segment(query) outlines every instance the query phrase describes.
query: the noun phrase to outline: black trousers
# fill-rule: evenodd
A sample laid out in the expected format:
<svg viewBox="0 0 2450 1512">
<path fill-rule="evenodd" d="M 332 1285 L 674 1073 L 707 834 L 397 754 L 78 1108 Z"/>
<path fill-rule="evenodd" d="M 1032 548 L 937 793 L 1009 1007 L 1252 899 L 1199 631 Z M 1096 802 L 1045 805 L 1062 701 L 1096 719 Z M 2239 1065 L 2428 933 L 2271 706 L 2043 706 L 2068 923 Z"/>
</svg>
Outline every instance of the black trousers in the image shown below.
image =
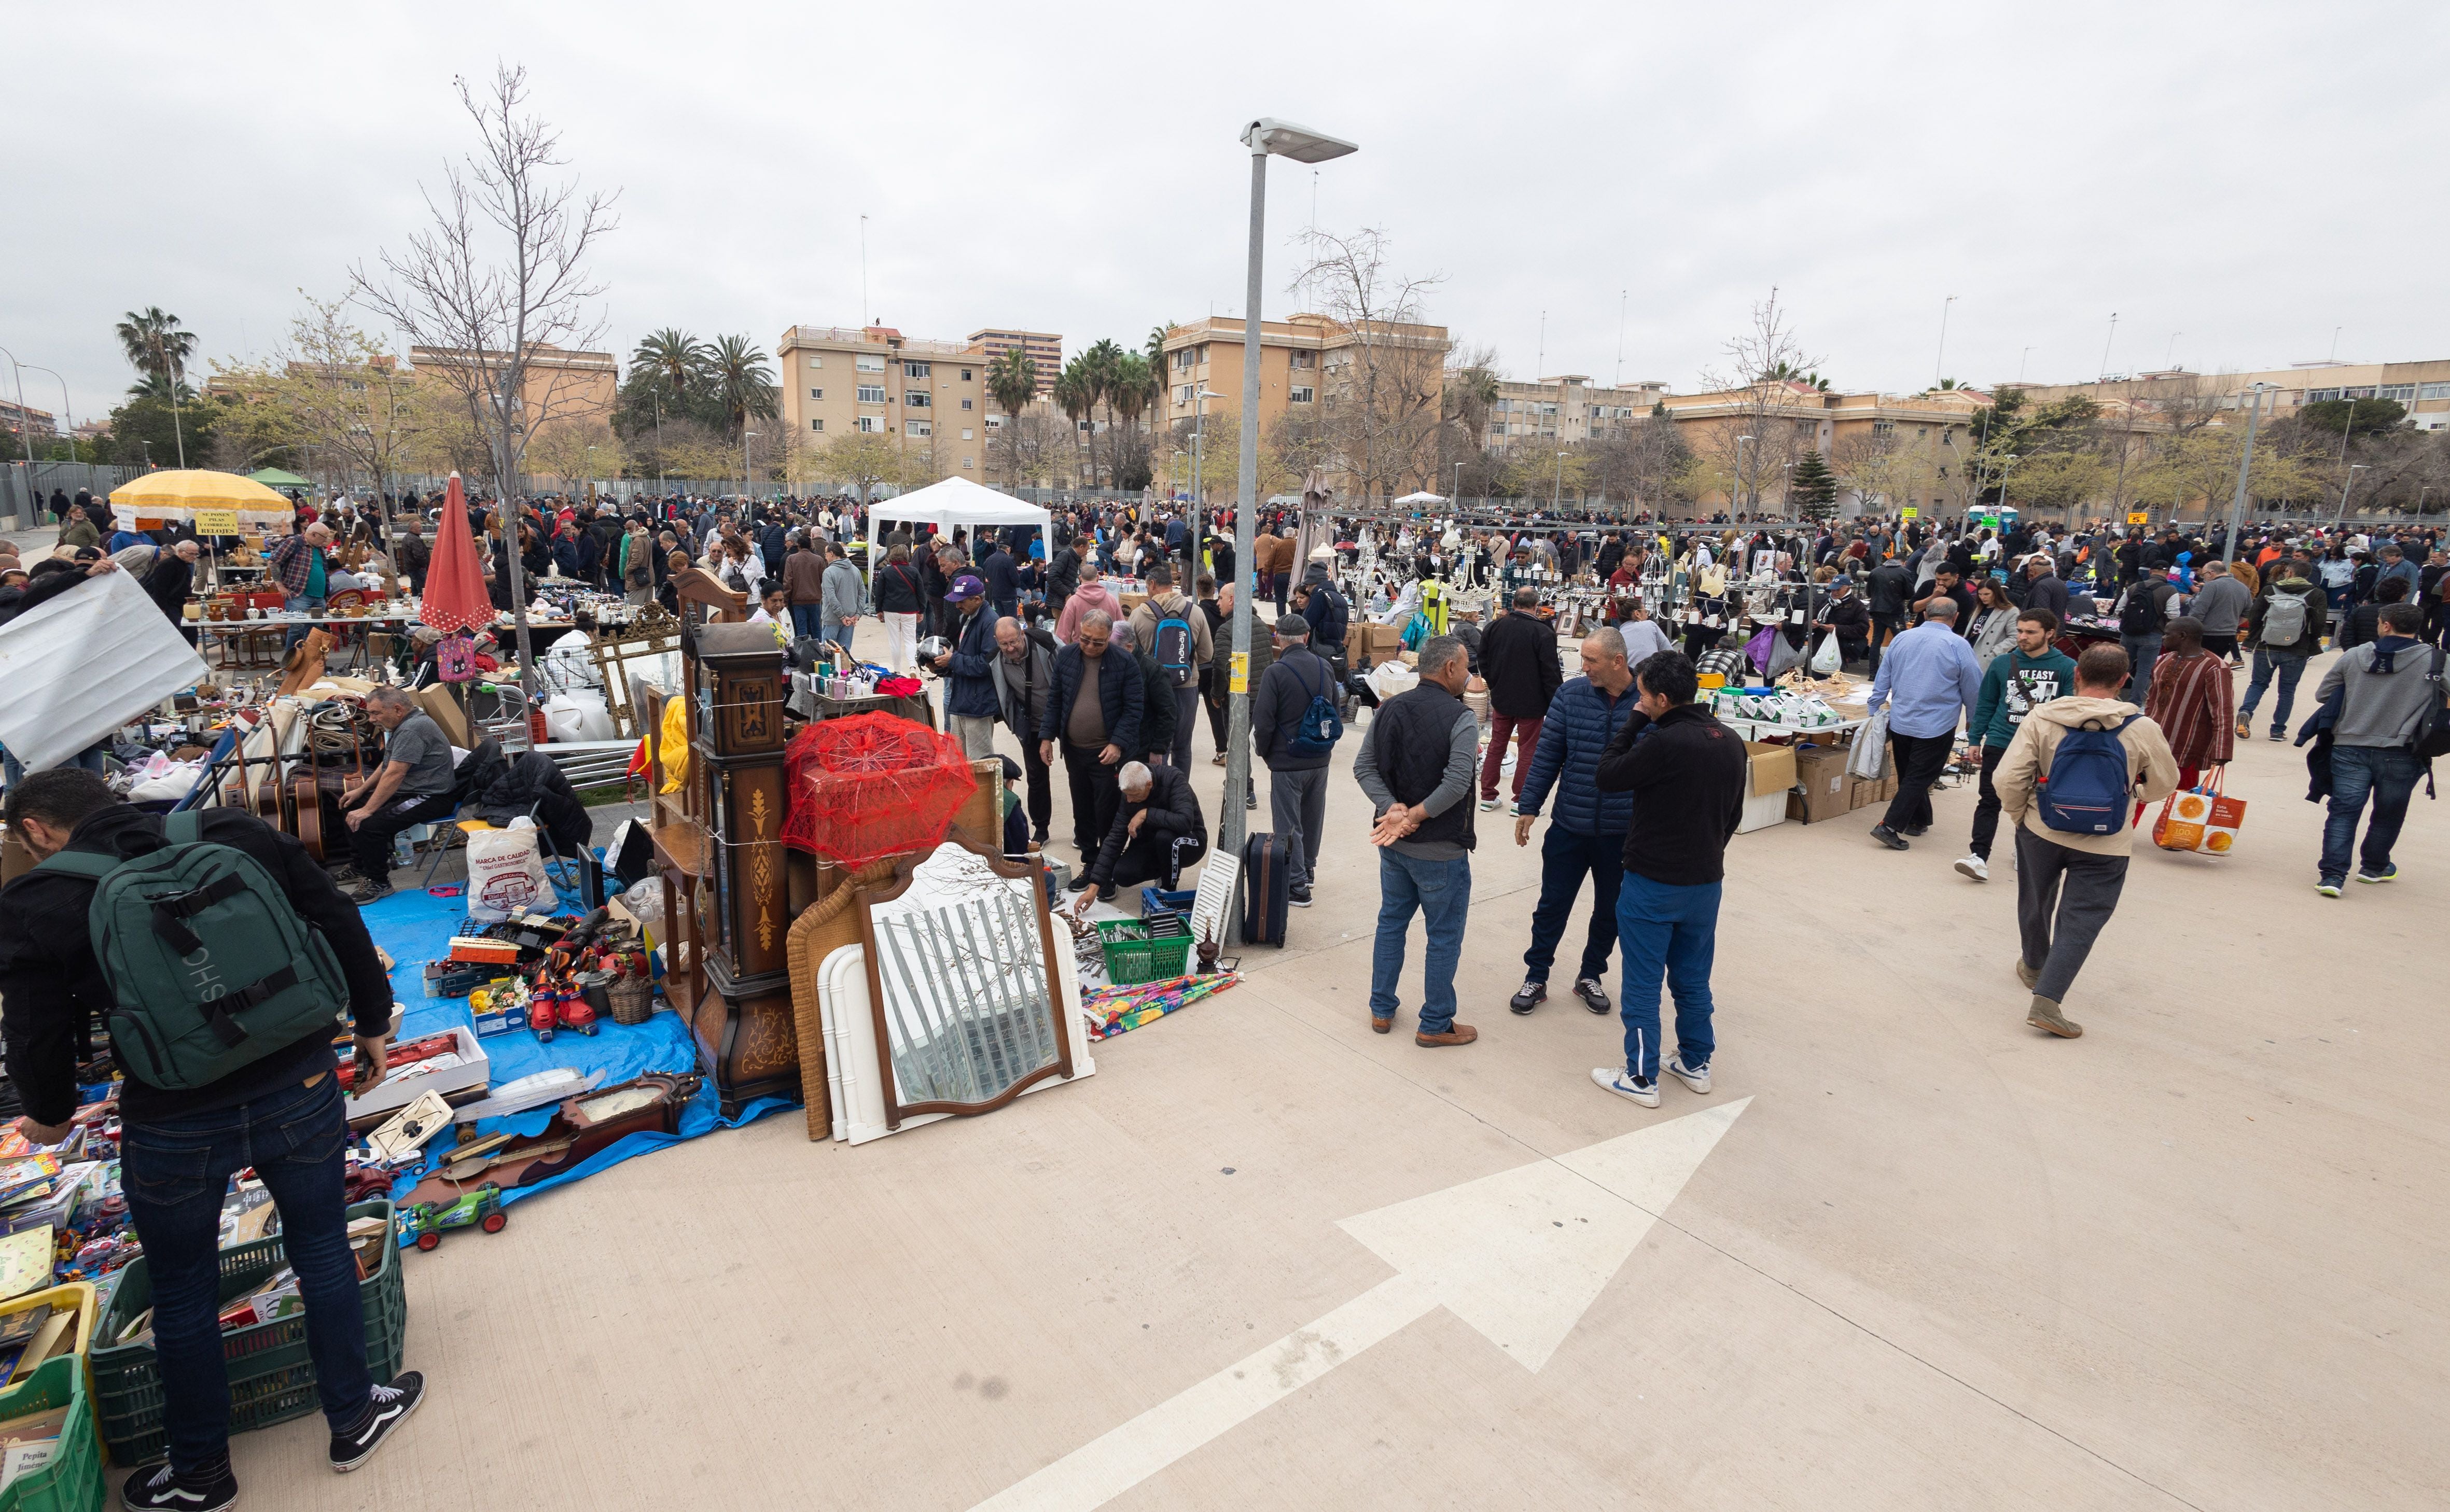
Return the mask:
<svg viewBox="0 0 2450 1512">
<path fill-rule="evenodd" d="M 2224 635 L 2205 634 L 2203 640 L 2205 649 L 2231 665 L 2236 665 L 2238 658 L 2239 637 L 2236 632 Z"/>
<path fill-rule="evenodd" d="M 1902 613 L 1871 612 L 1869 616 L 1871 624 L 1868 661 L 1872 674 L 1876 676 L 1885 643 L 1893 640 L 1898 631 L 1904 617 Z"/>
<path fill-rule="evenodd" d="M 370 812 L 349 834 L 353 861 L 360 876 L 370 882 L 383 882 L 390 876 L 394 843 L 399 834 L 416 824 L 446 819 L 456 811 L 456 803 L 450 795 L 396 797 L 379 811 Z"/>
<path fill-rule="evenodd" d="M 1222 754 L 1226 748 L 1230 718 L 1229 696 L 1225 690 L 1230 684 L 1230 667 L 1221 661 L 1200 670 L 1201 700 L 1205 704 L 1215 752 Z"/>
<path fill-rule="evenodd" d="M 1900 832 L 1929 826 L 1934 819 L 1929 790 L 1942 771 L 1953 746 L 1953 734 L 1918 737 L 1890 731 L 1897 767 L 1898 788 L 1881 823 L 1890 829 Z"/>
<path fill-rule="evenodd" d="M 1060 743 L 1071 804 L 1075 844 L 1085 864 L 1093 863 L 1110 828 L 1121 800 L 1118 778 L 1119 764 L 1109 766 L 1099 763 L 1098 748 L 1076 746 L 1067 740 Z"/>
<path fill-rule="evenodd" d="M 1166 890 L 1176 890 L 1182 869 L 1206 853 L 1205 837 L 1197 834 L 1177 835 L 1144 825 L 1142 834 L 1129 842 L 1118 855 L 1115 872 L 1109 882 L 1120 888 L 1157 882 Z"/>
<path fill-rule="evenodd" d="M 2002 805 L 1993 785 L 1993 771 L 2006 753 L 2007 747 L 1985 746 L 1982 750 L 1977 805 L 1973 822 L 1970 848 L 1971 853 L 1987 861 L 1993 844 Z"/>
<path fill-rule="evenodd" d="M 1040 742 L 1025 738 L 1021 741 L 1025 780 L 1025 810 L 1035 837 L 1042 840 L 1046 834 L 1052 816 L 1051 773 L 1049 766 L 1040 755 Z"/>
</svg>

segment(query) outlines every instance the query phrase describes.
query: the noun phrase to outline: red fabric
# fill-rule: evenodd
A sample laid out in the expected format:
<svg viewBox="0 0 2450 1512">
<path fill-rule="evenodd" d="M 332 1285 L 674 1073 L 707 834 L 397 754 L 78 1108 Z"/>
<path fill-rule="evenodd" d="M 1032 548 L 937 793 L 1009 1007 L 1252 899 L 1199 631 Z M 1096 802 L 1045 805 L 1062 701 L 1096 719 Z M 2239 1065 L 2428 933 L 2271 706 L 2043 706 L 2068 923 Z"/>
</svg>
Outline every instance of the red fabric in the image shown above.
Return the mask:
<svg viewBox="0 0 2450 1512">
<path fill-rule="evenodd" d="M 2234 744 L 2232 681 L 2230 669 L 2219 656 L 2206 652 L 2187 657 L 2166 654 L 2156 659 L 2144 712 L 2161 727 L 2177 763 L 2185 768 L 2224 764 L 2232 759 Z"/>
<path fill-rule="evenodd" d="M 1491 738 L 1484 759 L 1480 781 L 1482 799 L 1494 800 L 1502 771 L 1506 746 L 1510 736 L 1516 743 L 1516 763 L 1511 785 L 1511 796 L 1518 801 L 1538 743 L 1545 717 L 1520 718 L 1491 713 Z"/>
<path fill-rule="evenodd" d="M 786 844 L 853 866 L 893 855 L 934 847 L 942 843 L 955 813 L 978 785 L 960 741 L 909 720 L 880 712 L 815 722 L 801 731 L 787 752 L 787 815 L 782 836 Z"/>
<path fill-rule="evenodd" d="M 496 611 L 487 591 L 467 516 L 465 498 L 460 479 L 456 473 L 449 478 L 446 501 L 428 572 L 418 617 L 422 623 L 441 630 L 474 629 L 493 623 Z"/>
</svg>

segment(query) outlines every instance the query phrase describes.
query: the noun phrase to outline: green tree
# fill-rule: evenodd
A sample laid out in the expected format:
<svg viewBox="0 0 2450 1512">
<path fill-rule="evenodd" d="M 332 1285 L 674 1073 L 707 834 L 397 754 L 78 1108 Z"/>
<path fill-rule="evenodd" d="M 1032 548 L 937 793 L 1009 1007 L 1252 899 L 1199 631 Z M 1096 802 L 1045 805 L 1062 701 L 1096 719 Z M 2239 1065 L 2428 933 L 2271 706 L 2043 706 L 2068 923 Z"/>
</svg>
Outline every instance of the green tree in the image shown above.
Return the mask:
<svg viewBox="0 0 2450 1512">
<path fill-rule="evenodd" d="M 752 420 L 773 419 L 778 414 L 779 395 L 770 359 L 745 336 L 725 336 L 715 341 L 707 359 L 708 395 L 714 419 L 737 438 Z"/>
<path fill-rule="evenodd" d="M 1807 451 L 1795 466 L 1788 481 L 1787 497 L 1799 517 L 1818 521 L 1833 518 L 1838 510 L 1838 481 L 1817 451 Z"/>
<path fill-rule="evenodd" d="M 1036 362 L 1016 344 L 989 362 L 986 372 L 986 386 L 989 397 L 1005 412 L 1006 482 L 1008 487 L 1019 483 L 1020 414 L 1035 397 L 1037 383 Z"/>
<path fill-rule="evenodd" d="M 183 445 L 187 456 L 204 457 L 224 409 L 221 401 L 207 397 L 174 407 L 166 397 L 148 395 L 131 397 L 111 413 L 109 435 L 111 460 L 120 465 L 177 467 Z"/>
<path fill-rule="evenodd" d="M 185 367 L 197 344 L 197 337 L 184 329 L 180 317 L 164 312 L 159 306 L 149 306 L 143 312 L 130 311 L 116 327 L 116 334 L 130 363 L 148 379 L 157 380 L 165 395 L 172 384 L 183 379 Z"/>
<path fill-rule="evenodd" d="M 1072 420 L 1077 443 L 1083 439 L 1082 426 L 1084 419 L 1094 424 L 1094 413 L 1099 391 L 1098 381 L 1090 370 L 1085 355 L 1078 355 L 1067 362 L 1053 384 L 1052 397 L 1054 403 Z M 1093 430 L 1087 433 L 1087 487 L 1096 488 L 1098 478 Z"/>
<path fill-rule="evenodd" d="M 2343 433 L 2362 436 L 2393 430 L 2403 421 L 2407 413 L 2405 407 L 2396 400 L 2373 398 L 2326 400 L 2304 406 L 2295 417 L 2304 425 L 2339 436 Z"/>
</svg>

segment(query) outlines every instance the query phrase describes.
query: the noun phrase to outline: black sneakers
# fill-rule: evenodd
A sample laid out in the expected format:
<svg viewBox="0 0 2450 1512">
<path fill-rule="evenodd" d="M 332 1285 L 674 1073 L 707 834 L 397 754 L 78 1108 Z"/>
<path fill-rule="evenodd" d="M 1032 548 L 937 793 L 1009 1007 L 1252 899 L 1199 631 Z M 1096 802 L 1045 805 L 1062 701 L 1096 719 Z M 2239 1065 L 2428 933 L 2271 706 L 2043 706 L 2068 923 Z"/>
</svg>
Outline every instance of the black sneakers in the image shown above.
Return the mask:
<svg viewBox="0 0 2450 1512">
<path fill-rule="evenodd" d="M 131 1512 L 147 1512 L 151 1509 L 178 1509 L 182 1512 L 223 1512 L 235 1504 L 239 1487 L 224 1453 L 216 1474 L 200 1474 L 183 1480 L 165 1464 L 136 1471 L 123 1485 L 121 1502 Z"/>
<path fill-rule="evenodd" d="M 350 1472 L 366 1462 L 414 1411 L 422 1400 L 423 1383 L 420 1371 L 403 1371 L 389 1385 L 374 1386 L 361 1423 L 348 1432 L 335 1432 L 330 1439 L 330 1464 L 335 1472 Z"/>
<path fill-rule="evenodd" d="M 1509 1000 L 1508 1007 L 1516 1015 L 1527 1015 L 1546 998 L 1546 985 L 1544 981 L 1526 980 L 1522 987 Z"/>
<path fill-rule="evenodd" d="M 1308 908 L 1312 905 L 1313 900 L 1310 889 L 1307 885 L 1288 887 L 1288 902 L 1292 906 Z"/>
<path fill-rule="evenodd" d="M 1612 1004 L 1602 983 L 1595 979 L 1585 978 L 1577 980 L 1574 987 L 1575 994 L 1588 1010 L 1595 1015 L 1604 1015 L 1612 1012 Z"/>
</svg>

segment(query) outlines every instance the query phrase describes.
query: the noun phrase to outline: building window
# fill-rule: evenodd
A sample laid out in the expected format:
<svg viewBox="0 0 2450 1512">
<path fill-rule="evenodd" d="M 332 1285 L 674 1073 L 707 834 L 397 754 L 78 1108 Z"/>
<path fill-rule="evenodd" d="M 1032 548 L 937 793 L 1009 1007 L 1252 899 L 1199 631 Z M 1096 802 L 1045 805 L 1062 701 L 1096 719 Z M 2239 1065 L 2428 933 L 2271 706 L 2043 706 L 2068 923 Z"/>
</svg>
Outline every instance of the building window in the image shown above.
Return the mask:
<svg viewBox="0 0 2450 1512">
<path fill-rule="evenodd" d="M 809 397 L 813 400 L 822 400 L 824 397 L 824 391 L 822 387 L 816 387 L 812 386 L 809 390 Z"/>
<path fill-rule="evenodd" d="M 1307 350 L 1297 350 L 1290 353 L 1290 366 L 1294 369 L 1312 369 L 1317 366 L 1317 354 Z"/>
<path fill-rule="evenodd" d="M 1001 428 L 1004 422 L 1003 417 L 990 414 L 985 420 L 986 427 L 991 430 Z"/>
<path fill-rule="evenodd" d="M 2406 404 L 2414 402 L 2416 395 L 2416 386 L 2411 384 L 2381 386 L 2377 392 L 2379 397 Z"/>
<path fill-rule="evenodd" d="M 971 469 L 973 465 L 972 459 L 969 456 L 964 456 L 962 462 L 962 467 L 965 470 Z"/>
<path fill-rule="evenodd" d="M 857 387 L 856 395 L 858 402 L 881 404 L 886 402 L 886 391 L 883 386 L 863 384 Z"/>
<path fill-rule="evenodd" d="M 1294 403 L 1307 403 L 1313 402 L 1315 397 L 1314 388 L 1307 386 L 1297 386 L 1290 389 L 1289 401 Z"/>
<path fill-rule="evenodd" d="M 824 365 L 822 356 L 812 355 L 806 358 L 806 366 L 810 369 L 822 370 Z"/>
<path fill-rule="evenodd" d="M 861 355 L 855 358 L 855 366 L 857 371 L 863 373 L 883 373 L 885 369 L 885 359 L 881 357 Z"/>
<path fill-rule="evenodd" d="M 905 377 L 909 378 L 925 378 L 931 377 L 931 364 L 924 361 L 904 361 Z"/>
<path fill-rule="evenodd" d="M 2310 404 L 2336 401 L 2342 397 L 2343 389 L 2335 388 L 2310 389 L 2304 395 L 2304 402 Z"/>
<path fill-rule="evenodd" d="M 2421 384 L 2419 388 L 2418 397 L 2420 400 L 2438 400 L 2450 399 L 2450 382 L 2433 382 Z"/>
<path fill-rule="evenodd" d="M 973 380 L 973 370 L 967 367 L 960 369 L 960 380 L 965 383 Z"/>
<path fill-rule="evenodd" d="M 862 416 L 857 417 L 856 428 L 859 432 L 866 434 L 881 434 L 885 430 L 884 417 L 870 416 Z"/>
<path fill-rule="evenodd" d="M 2371 386 L 2348 387 L 2343 391 L 2343 397 L 2351 400 L 2371 398 L 2375 397 L 2375 388 Z"/>
<path fill-rule="evenodd" d="M 931 422 L 924 421 L 913 421 L 906 424 L 905 434 L 917 436 L 925 436 L 932 434 Z"/>
<path fill-rule="evenodd" d="M 964 397 L 961 399 L 961 408 L 965 411 L 969 411 L 974 409 L 974 400 L 969 397 Z"/>
<path fill-rule="evenodd" d="M 906 406 L 915 408 L 929 407 L 933 401 L 928 391 L 911 390 L 904 393 L 904 399 Z"/>
<path fill-rule="evenodd" d="M 965 427 L 961 430 L 961 438 L 965 441 L 973 440 L 973 429 Z"/>
<path fill-rule="evenodd" d="M 1884 436 L 1893 435 L 1896 429 L 1896 421 L 1884 419 L 1875 419 L 1872 424 L 1872 433 L 1876 436 Z"/>
<path fill-rule="evenodd" d="M 813 432 L 822 433 L 825 427 L 823 417 L 811 418 L 811 427 Z"/>
</svg>

